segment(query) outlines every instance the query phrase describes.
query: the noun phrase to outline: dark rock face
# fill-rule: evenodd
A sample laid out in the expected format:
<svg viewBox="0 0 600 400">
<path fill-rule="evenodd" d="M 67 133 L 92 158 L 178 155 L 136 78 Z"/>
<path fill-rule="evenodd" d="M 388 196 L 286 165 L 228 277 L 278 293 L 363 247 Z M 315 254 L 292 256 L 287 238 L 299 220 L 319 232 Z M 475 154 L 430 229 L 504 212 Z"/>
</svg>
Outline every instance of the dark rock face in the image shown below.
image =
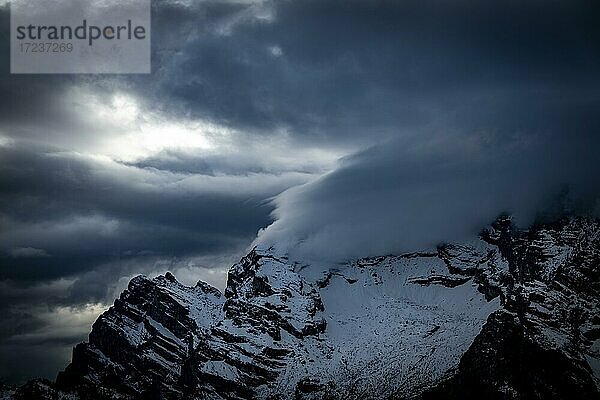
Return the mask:
<svg viewBox="0 0 600 400">
<path fill-rule="evenodd" d="M 588 362 L 598 363 L 599 349 L 597 335 L 600 311 L 600 239 L 598 222 L 581 219 L 559 221 L 552 224 L 535 226 L 526 232 L 515 230 L 507 219 L 502 219 L 482 234 L 484 240 L 498 246 L 501 254 L 508 261 L 510 274 L 504 277 L 489 275 L 483 279 L 484 284 L 493 287 L 503 295 L 504 309 L 491 314 L 483 328 L 461 360 L 455 376 L 424 394 L 423 399 L 573 399 L 600 399 L 598 388 L 598 370 L 594 371 Z"/>
<path fill-rule="evenodd" d="M 118 396 L 144 397 L 146 392 L 158 393 L 161 398 L 179 398 L 182 394 L 179 382 L 181 375 L 181 367 L 188 359 L 190 350 L 222 317 L 223 296 L 217 290 L 204 284 L 192 288 L 186 287 L 177 282 L 172 274 L 168 273 L 151 280 L 141 276 L 132 279 L 127 289 L 107 312 L 101 315 L 93 325 L 88 342 L 77 345 L 74 350 L 72 363 L 58 375 L 56 386 L 60 389 L 70 390 L 74 388 L 83 396 L 112 398 Z"/>
<path fill-rule="evenodd" d="M 523 326 L 515 315 L 502 310 L 491 315 L 483 329 L 461 360 L 457 374 L 451 379 L 423 396 L 424 399 L 489 399 L 493 400 L 516 399 L 598 399 L 599 394 L 592 378 L 590 368 L 584 360 L 570 357 L 555 349 L 545 349 L 527 335 Z"/>
<path fill-rule="evenodd" d="M 288 260 L 284 252 L 271 248 L 253 250 L 230 269 L 225 294 L 201 281 L 194 288 L 181 285 L 170 272 L 156 278 L 135 277 L 110 309 L 95 321 L 87 343 L 76 345 L 71 364 L 59 374 L 56 383 L 36 379 L 17 389 L 0 387 L 0 397 L 19 399 L 364 399 L 394 398 L 455 399 L 600 399 L 600 222 L 587 219 L 567 219 L 519 231 L 505 215 L 481 233 L 481 239 L 467 244 L 445 244 L 435 251 L 361 259 L 338 265 L 306 265 Z"/>
</svg>

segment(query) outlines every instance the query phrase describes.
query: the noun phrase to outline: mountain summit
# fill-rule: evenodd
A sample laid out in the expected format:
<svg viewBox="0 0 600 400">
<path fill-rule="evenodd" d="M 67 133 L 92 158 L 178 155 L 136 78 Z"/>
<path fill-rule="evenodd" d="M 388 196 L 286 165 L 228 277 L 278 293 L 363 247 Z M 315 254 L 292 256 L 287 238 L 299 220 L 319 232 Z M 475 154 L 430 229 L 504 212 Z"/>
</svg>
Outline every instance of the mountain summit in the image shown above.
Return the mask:
<svg viewBox="0 0 600 400">
<path fill-rule="evenodd" d="M 230 269 L 225 293 L 199 281 L 195 287 L 184 286 L 170 273 L 155 278 L 135 277 L 113 306 L 97 319 L 86 343 L 76 345 L 71 362 L 54 383 L 36 379 L 17 389 L 4 388 L 3 398 L 26 399 L 402 399 L 600 399 L 600 221 L 582 218 L 570 218 L 521 230 L 514 227 L 509 217 L 501 217 L 470 243 L 441 245 L 430 251 L 358 259 L 334 265 L 292 261 L 278 248 L 255 248 Z"/>
</svg>

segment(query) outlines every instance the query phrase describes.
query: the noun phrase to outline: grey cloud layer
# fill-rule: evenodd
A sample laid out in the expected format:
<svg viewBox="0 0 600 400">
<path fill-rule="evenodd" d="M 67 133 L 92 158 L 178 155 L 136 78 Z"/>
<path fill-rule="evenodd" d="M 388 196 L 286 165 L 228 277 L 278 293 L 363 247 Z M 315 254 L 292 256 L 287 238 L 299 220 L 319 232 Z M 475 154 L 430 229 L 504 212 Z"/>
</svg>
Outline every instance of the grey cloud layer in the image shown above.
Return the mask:
<svg viewBox="0 0 600 400">
<path fill-rule="evenodd" d="M 456 123 L 460 129 L 531 129 L 544 125 L 544 113 L 566 104 L 553 104 L 547 97 L 597 97 L 598 32 L 593 19 L 597 7 L 590 3 L 552 2 L 542 6 L 535 2 L 366 2 L 309 1 L 276 3 L 273 22 L 258 22 L 241 25 L 230 35 L 203 33 L 191 37 L 169 63 L 169 68 L 161 72 L 161 92 L 184 105 L 187 110 L 249 128 L 289 128 L 301 140 L 342 143 L 355 140 L 360 142 L 393 136 L 434 124 Z M 282 50 L 276 57 L 269 49 L 273 45 Z M 517 113 L 508 123 L 502 116 Z M 570 107 L 587 106 L 580 101 Z"/>
<path fill-rule="evenodd" d="M 41 279 L 61 276 L 92 267 L 98 262 L 148 252 L 160 255 L 202 254 L 213 251 L 219 251 L 239 241 L 251 238 L 258 227 L 268 222 L 270 209 L 263 201 L 288 187 L 307 180 L 302 174 L 227 176 L 176 174 L 127 166 L 108 160 L 100 160 L 50 149 L 8 146 L 0 148 L 0 155 L 3 161 L 0 169 L 1 205 L 1 218 L 0 251 L 4 252 L 2 278 Z M 30 257 L 14 257 L 15 253 L 25 255 L 27 248 L 40 250 L 29 252 Z M 60 262 L 61 268 L 52 267 Z M 46 257 L 39 257 L 41 250 Z"/>
</svg>

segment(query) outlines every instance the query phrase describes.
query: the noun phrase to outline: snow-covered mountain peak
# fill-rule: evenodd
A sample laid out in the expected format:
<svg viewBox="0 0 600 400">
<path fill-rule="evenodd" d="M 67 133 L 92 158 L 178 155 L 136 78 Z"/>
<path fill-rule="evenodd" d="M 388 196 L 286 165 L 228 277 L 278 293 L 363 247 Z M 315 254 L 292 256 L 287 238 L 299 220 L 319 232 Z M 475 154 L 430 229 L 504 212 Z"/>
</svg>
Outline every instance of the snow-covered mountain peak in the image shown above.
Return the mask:
<svg viewBox="0 0 600 400">
<path fill-rule="evenodd" d="M 224 294 L 201 281 L 194 287 L 184 286 L 170 273 L 151 279 L 141 276 L 132 279 L 125 293 L 95 322 L 88 341 L 74 348 L 73 361 L 59 376 L 56 384 L 33 382 L 17 390 L 17 397 L 42 388 L 53 395 L 77 398 L 144 398 L 157 395 L 161 398 L 223 399 L 412 398 L 448 399 L 481 398 L 567 398 L 565 393 L 584 399 L 597 399 L 600 373 L 600 323 L 598 310 L 600 302 L 600 222 L 579 217 L 536 226 L 523 231 L 514 227 L 508 217 L 502 217 L 469 243 L 440 245 L 437 250 L 359 259 L 337 264 L 291 261 L 282 249 L 256 247 L 231 268 Z"/>
</svg>

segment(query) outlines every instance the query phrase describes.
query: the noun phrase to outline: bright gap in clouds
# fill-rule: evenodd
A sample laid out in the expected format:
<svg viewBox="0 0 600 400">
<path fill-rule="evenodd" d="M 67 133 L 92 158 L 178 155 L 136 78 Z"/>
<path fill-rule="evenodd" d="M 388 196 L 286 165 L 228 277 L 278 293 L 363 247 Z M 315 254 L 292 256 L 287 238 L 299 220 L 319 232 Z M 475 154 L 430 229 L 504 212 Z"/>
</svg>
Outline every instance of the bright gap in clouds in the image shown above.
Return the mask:
<svg viewBox="0 0 600 400">
<path fill-rule="evenodd" d="M 126 162 L 133 162 L 167 150 L 202 151 L 213 149 L 217 140 L 222 140 L 232 133 L 229 130 L 206 121 L 185 119 L 175 120 L 156 111 L 145 109 L 137 98 L 125 92 L 121 91 L 106 95 L 100 95 L 83 86 L 75 86 L 70 89 L 63 104 L 69 117 L 78 122 L 86 134 L 93 133 L 93 138 L 81 142 L 63 143 L 67 146 L 77 146 L 69 149 L 78 152 L 106 156 L 113 159 Z"/>
<path fill-rule="evenodd" d="M 2 136 L 0 132 L 0 147 L 4 147 L 9 145 L 13 143 L 14 141 L 14 140 L 8 137 Z"/>
<path fill-rule="evenodd" d="M 293 140 L 292 135 L 283 128 L 277 129 L 266 139 L 263 135 L 240 131 L 230 127 L 207 120 L 181 117 L 177 119 L 165 116 L 162 112 L 146 108 L 141 100 L 123 91 L 113 93 L 107 96 L 98 95 L 83 87 L 76 87 L 71 90 L 69 104 L 76 104 L 68 110 L 84 125 L 96 133 L 93 138 L 82 147 L 70 149 L 78 152 L 107 157 L 114 160 L 133 164 L 142 160 L 159 156 L 166 159 L 176 154 L 180 156 L 203 158 L 209 163 L 218 159 L 217 165 L 227 164 L 236 165 L 237 169 L 249 172 L 258 171 L 273 174 L 285 172 L 299 172 L 319 175 L 334 168 L 338 159 L 347 154 L 350 149 L 330 149 L 313 146 L 299 146 Z"/>
<path fill-rule="evenodd" d="M 211 149 L 215 147 L 209 138 L 229 135 L 228 130 L 202 121 L 175 121 L 167 119 L 157 113 L 143 112 L 135 98 L 123 93 L 118 93 L 113 95 L 110 103 L 95 102 L 90 106 L 95 114 L 101 117 L 108 126 L 125 127 L 125 131 L 121 134 L 113 136 L 109 135 L 101 149 L 106 155 L 119 160 L 131 162 L 168 150 L 182 150 L 191 151 Z"/>
</svg>

